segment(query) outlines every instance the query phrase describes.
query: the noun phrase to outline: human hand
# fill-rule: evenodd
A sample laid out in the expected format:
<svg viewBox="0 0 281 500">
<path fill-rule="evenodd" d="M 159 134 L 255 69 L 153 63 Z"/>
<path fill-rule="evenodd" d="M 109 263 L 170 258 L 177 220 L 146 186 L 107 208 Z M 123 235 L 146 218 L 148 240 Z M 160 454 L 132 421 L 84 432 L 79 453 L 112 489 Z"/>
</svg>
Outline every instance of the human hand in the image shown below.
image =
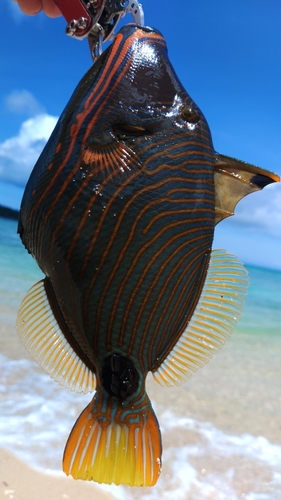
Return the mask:
<svg viewBox="0 0 281 500">
<path fill-rule="evenodd" d="M 30 15 L 34 15 L 38 14 L 42 9 L 46 15 L 53 18 L 53 17 L 57 17 L 61 15 L 60 11 L 56 5 L 53 0 L 16 0 L 20 8 L 25 14 Z"/>
</svg>

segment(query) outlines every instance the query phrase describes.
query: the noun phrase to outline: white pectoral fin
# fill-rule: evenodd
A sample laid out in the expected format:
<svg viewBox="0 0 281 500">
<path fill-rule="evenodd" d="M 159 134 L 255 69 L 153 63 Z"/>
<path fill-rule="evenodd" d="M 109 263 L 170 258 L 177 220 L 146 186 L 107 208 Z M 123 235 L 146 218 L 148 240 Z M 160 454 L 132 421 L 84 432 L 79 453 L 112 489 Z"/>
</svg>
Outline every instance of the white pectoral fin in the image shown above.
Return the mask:
<svg viewBox="0 0 281 500">
<path fill-rule="evenodd" d="M 18 313 L 17 322 L 17 330 L 21 340 L 27 350 L 35 361 L 57 382 L 73 391 L 86 393 L 94 391 L 96 383 L 96 378 L 93 372 L 86 366 L 73 349 L 62 332 L 49 303 L 44 284 L 45 280 L 41 280 L 30 289 L 23 300 Z"/>
<path fill-rule="evenodd" d="M 249 285 L 248 275 L 247 271 L 238 259 L 222 250 L 213 250 L 204 286 L 200 298 L 190 321 L 187 327 L 165 360 L 153 374 L 154 378 L 159 384 L 169 386 L 182 384 L 194 372 L 209 361 L 218 350 L 222 348 L 226 340 L 231 334 L 243 310 L 243 306 Z"/>
<path fill-rule="evenodd" d="M 228 217 L 234 214 L 235 207 L 242 198 L 249 194 L 262 189 L 267 185 L 274 182 L 280 182 L 279 176 L 273 173 L 250 164 L 230 157 L 218 154 L 214 165 L 215 171 L 214 175 L 215 189 L 215 224 Z"/>
</svg>

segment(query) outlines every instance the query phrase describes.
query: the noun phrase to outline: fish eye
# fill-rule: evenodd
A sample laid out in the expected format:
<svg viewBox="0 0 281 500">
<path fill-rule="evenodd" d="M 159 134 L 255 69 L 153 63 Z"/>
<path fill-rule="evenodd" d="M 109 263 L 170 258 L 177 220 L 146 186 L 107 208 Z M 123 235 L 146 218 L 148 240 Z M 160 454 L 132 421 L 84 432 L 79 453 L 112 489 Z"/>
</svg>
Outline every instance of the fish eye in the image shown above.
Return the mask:
<svg viewBox="0 0 281 500">
<path fill-rule="evenodd" d="M 195 110 L 190 107 L 189 107 L 186 106 L 182 108 L 181 113 L 182 118 L 186 121 L 190 123 L 198 123 L 198 122 L 200 118 L 198 114 Z"/>
<path fill-rule="evenodd" d="M 120 123 L 114 125 L 114 132 L 121 138 L 126 139 L 124 138 L 135 137 L 140 137 L 149 133 L 149 131 L 141 126 L 137 126 L 129 124 L 120 124 Z"/>
</svg>

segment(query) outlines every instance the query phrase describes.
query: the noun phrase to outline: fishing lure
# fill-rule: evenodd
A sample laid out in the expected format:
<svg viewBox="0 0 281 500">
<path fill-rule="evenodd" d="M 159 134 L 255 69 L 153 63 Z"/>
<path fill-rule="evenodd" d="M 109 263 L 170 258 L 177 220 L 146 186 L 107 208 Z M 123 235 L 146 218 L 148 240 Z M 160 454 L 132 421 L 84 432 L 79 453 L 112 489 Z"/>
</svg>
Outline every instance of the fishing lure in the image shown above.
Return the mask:
<svg viewBox="0 0 281 500">
<path fill-rule="evenodd" d="M 180 83 L 168 58 L 165 41 L 159 32 L 150 28 L 127 24 L 116 36 L 112 44 L 98 59 L 81 81 L 61 116 L 28 181 L 22 201 L 18 230 L 23 243 L 36 260 L 46 277 L 31 288 L 21 305 L 17 322 L 20 337 L 34 359 L 56 380 L 71 390 L 96 393 L 73 427 L 64 452 L 63 470 L 75 478 L 101 482 L 142 486 L 156 484 L 161 468 L 161 438 L 159 426 L 145 387 L 146 374 L 151 371 L 157 383 L 170 386 L 181 383 L 202 366 L 223 346 L 241 313 L 248 284 L 247 272 L 237 258 L 220 250 L 211 251 L 215 224 L 233 214 L 236 203 L 246 195 L 281 179 L 274 174 L 215 152 L 208 125 L 202 113 Z"/>
</svg>

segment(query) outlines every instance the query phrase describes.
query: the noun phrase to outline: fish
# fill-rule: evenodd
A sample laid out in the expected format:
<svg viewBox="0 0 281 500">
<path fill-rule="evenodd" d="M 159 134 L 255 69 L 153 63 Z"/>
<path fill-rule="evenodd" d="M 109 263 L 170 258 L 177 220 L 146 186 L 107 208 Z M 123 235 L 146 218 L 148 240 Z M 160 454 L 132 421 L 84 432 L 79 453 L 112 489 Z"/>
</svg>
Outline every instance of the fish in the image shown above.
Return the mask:
<svg viewBox="0 0 281 500">
<path fill-rule="evenodd" d="M 241 314 L 249 283 L 247 271 L 238 259 L 224 250 L 212 250 L 215 225 L 232 214 L 239 200 L 271 183 L 281 181 L 277 175 L 252 165 L 217 153 L 214 148 L 208 124 L 203 114 L 182 85 L 169 59 L 165 40 L 157 29 L 129 24 L 120 30 L 111 44 L 84 76 L 71 97 L 29 178 L 21 203 L 18 232 L 24 246 L 34 258 L 45 276 L 28 291 L 19 309 L 17 327 L 21 340 L 31 355 L 53 379 L 72 391 L 95 394 L 75 423 L 66 444 L 62 466 L 65 473 L 77 479 L 134 486 L 154 486 L 162 469 L 162 445 L 160 428 L 145 386 L 147 374 L 151 372 L 156 382 L 163 386 L 179 385 L 200 367 L 207 363 L 224 344 Z"/>
</svg>

